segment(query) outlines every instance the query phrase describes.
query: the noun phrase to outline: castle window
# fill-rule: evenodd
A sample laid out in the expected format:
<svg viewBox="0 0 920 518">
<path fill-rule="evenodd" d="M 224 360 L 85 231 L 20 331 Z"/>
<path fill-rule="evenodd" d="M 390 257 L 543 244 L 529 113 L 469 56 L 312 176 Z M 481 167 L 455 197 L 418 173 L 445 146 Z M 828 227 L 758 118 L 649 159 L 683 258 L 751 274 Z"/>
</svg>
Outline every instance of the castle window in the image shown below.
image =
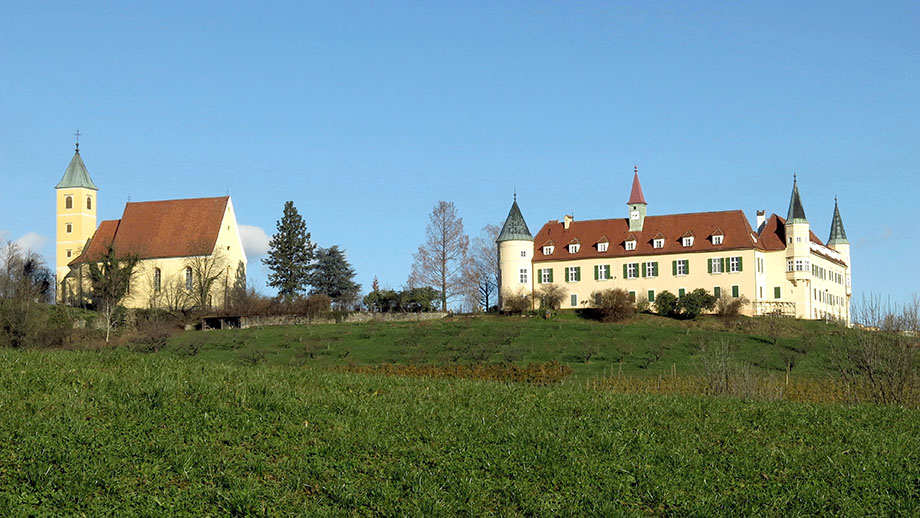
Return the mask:
<svg viewBox="0 0 920 518">
<path fill-rule="evenodd" d="M 73 207 L 73 200 L 71 196 L 66 196 L 65 199 L 65 208 L 68 209 L 72 209 Z"/>
<path fill-rule="evenodd" d="M 573 267 L 567 267 L 567 282 L 576 282 L 580 281 L 580 267 Z"/>
<path fill-rule="evenodd" d="M 643 264 L 642 271 L 643 277 L 658 277 L 658 262 L 647 262 Z"/>
<path fill-rule="evenodd" d="M 161 288 L 161 271 L 159 268 L 155 268 L 154 271 L 154 280 L 153 278 L 154 290 L 155 292 L 159 292 Z"/>
<path fill-rule="evenodd" d="M 87 195 L 86 202 L 86 206 L 87 210 L 92 210 L 92 198 L 88 196 Z"/>
<path fill-rule="evenodd" d="M 525 284 L 528 282 L 528 271 L 525 267 L 524 269 L 520 269 L 520 283 Z"/>
<path fill-rule="evenodd" d="M 523 250 L 521 252 L 521 257 L 526 257 L 526 252 L 527 251 Z M 228 248 L 229 250 L 229 247 Z"/>
<path fill-rule="evenodd" d="M 729 272 L 733 273 L 742 272 L 742 259 L 739 255 L 735 257 L 729 257 Z"/>
<path fill-rule="evenodd" d="M 608 242 L 602 242 L 597 244 L 597 248 L 599 252 L 607 252 L 608 248 Z"/>
<path fill-rule="evenodd" d="M 191 291 L 193 287 L 193 273 L 191 267 L 185 267 L 185 277 L 186 289 Z"/>
<path fill-rule="evenodd" d="M 648 290 L 647 294 L 647 298 L 648 302 L 653 303 L 655 300 L 655 291 L 653 290 Z"/>
<path fill-rule="evenodd" d="M 682 240 L 682 246 L 687 247 L 689 247 L 693 245 L 693 240 L 694 240 L 693 236 L 689 236 L 687 237 L 683 237 Z"/>
<path fill-rule="evenodd" d="M 540 270 L 541 283 L 551 283 L 553 280 L 552 273 L 552 269 L 548 268 Z"/>
<path fill-rule="evenodd" d="M 575 243 L 577 244 L 571 244 L 567 247 L 569 248 L 569 253 L 573 254 L 578 252 L 580 248 L 580 244 Z"/>
<path fill-rule="evenodd" d="M 709 272 L 713 274 L 720 274 L 724 272 L 724 258 L 713 258 L 708 260 Z"/>
<path fill-rule="evenodd" d="M 712 237 L 712 241 L 714 245 L 721 245 L 723 241 L 723 236 L 721 235 L 713 235 Z"/>
<path fill-rule="evenodd" d="M 596 280 L 606 280 L 610 279 L 610 270 L 609 265 L 595 265 L 596 273 Z"/>
<path fill-rule="evenodd" d="M 791 272 L 794 271 L 794 259 L 790 258 L 791 259 L 787 259 L 787 272 Z"/>
<path fill-rule="evenodd" d="M 629 263 L 624 265 L 624 276 L 628 279 L 633 279 L 638 278 L 639 268 L 639 263 Z"/>
<path fill-rule="evenodd" d="M 72 231 L 72 224 L 70 223 L 66 223 L 65 225 L 65 229 L 66 233 L 71 233 Z"/>
<path fill-rule="evenodd" d="M 733 285 L 732 288 L 732 297 L 737 298 L 740 296 L 740 287 L 737 285 Z"/>
<path fill-rule="evenodd" d="M 653 247 L 657 249 L 660 249 L 664 247 L 664 242 L 665 242 L 664 238 L 657 238 L 653 240 Z"/>
<path fill-rule="evenodd" d="M 571 306 L 573 307 L 577 306 L 577 295 L 572 293 L 570 298 Z"/>
<path fill-rule="evenodd" d="M 721 298 L 721 289 L 719 286 L 715 286 L 713 289 L 713 294 L 716 299 Z"/>
<path fill-rule="evenodd" d="M 636 248 L 636 241 L 634 240 L 630 240 L 625 242 L 625 249 L 629 251 L 635 250 Z"/>
<path fill-rule="evenodd" d="M 675 260 L 673 264 L 674 275 L 681 276 L 689 274 L 689 269 L 688 260 Z"/>
<path fill-rule="evenodd" d="M 554 251 L 554 246 L 552 245 L 547 245 L 543 247 L 543 251 L 544 255 L 552 255 Z"/>
</svg>

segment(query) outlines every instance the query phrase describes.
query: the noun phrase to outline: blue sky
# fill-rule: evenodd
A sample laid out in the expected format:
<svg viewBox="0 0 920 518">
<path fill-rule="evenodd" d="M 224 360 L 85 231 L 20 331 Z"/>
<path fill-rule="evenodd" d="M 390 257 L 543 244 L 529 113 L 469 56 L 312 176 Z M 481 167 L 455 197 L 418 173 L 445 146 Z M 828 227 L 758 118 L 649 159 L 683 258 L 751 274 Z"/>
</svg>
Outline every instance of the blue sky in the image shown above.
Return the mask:
<svg viewBox="0 0 920 518">
<path fill-rule="evenodd" d="M 633 166 L 638 165 L 650 214 L 743 209 L 752 221 L 757 208 L 785 215 L 795 170 L 812 229 L 826 240 L 836 195 L 851 243 L 855 294 L 878 293 L 900 302 L 918 292 L 918 170 L 920 147 L 920 4 L 913 2 L 834 2 L 791 3 L 435 2 L 5 2 L 0 25 L 0 236 L 39 249 L 53 263 L 54 187 L 72 156 L 74 130 L 81 130 L 81 153 L 99 190 L 99 220 L 119 218 L 128 197 L 135 201 L 231 194 L 250 249 L 250 277 L 269 294 L 258 256 L 286 201 L 293 199 L 318 244 L 343 246 L 366 289 L 375 275 L 384 287 L 404 285 L 433 206 L 441 199 L 455 202 L 472 236 L 488 223 L 500 224 L 508 213 L 514 188 L 531 231 L 569 212 L 577 219 L 625 217 Z"/>
</svg>

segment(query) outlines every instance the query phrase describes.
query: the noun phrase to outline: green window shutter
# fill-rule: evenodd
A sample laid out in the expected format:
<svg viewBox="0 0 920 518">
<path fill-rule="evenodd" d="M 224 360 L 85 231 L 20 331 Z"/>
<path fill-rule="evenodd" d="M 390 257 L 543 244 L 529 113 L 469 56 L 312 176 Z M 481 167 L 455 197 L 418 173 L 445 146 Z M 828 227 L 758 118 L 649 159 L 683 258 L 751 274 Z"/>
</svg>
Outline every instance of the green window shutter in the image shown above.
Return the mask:
<svg viewBox="0 0 920 518">
<path fill-rule="evenodd" d="M 553 281 L 553 269 L 548 269 L 549 275 L 549 282 L 552 283 Z"/>
<path fill-rule="evenodd" d="M 654 290 L 648 290 L 647 295 L 647 297 L 649 302 L 654 302 L 655 298 L 655 294 Z"/>
<path fill-rule="evenodd" d="M 627 264 L 624 263 L 623 266 L 623 279 L 626 279 L 627 277 Z"/>
<path fill-rule="evenodd" d="M 594 265 L 594 280 L 598 280 L 599 278 L 599 267 L 598 265 Z"/>
<path fill-rule="evenodd" d="M 579 281 L 581 280 L 581 267 L 575 267 L 576 279 L 574 280 Z"/>
<path fill-rule="evenodd" d="M 647 277 L 647 272 L 646 263 L 643 262 L 641 265 L 641 273 L 642 277 Z"/>
<path fill-rule="evenodd" d="M 689 260 L 685 260 L 685 274 L 689 275 L 690 274 L 689 265 Z"/>
<path fill-rule="evenodd" d="M 742 264 L 742 257 L 739 256 L 738 259 L 738 270 L 739 272 L 743 271 Z"/>
<path fill-rule="evenodd" d="M 673 261 L 672 262 L 672 275 L 676 276 L 677 274 L 677 261 L 675 260 Z"/>
<path fill-rule="evenodd" d="M 542 283 L 542 269 L 537 269 L 536 274 L 536 281 L 538 284 Z"/>
<path fill-rule="evenodd" d="M 679 297 L 683 297 L 685 294 L 685 289 L 683 288 L 679 288 L 679 292 L 678 295 Z"/>
<path fill-rule="evenodd" d="M 659 273 L 659 271 L 658 262 L 654 262 L 654 275 L 657 277 Z"/>
<path fill-rule="evenodd" d="M 613 278 L 612 271 L 613 273 L 612 265 L 613 264 L 608 264 L 607 267 L 607 279 L 611 279 Z"/>
<path fill-rule="evenodd" d="M 774 298 L 776 299 L 780 299 L 781 297 L 781 288 L 779 287 L 775 287 L 774 290 Z"/>
<path fill-rule="evenodd" d="M 732 288 L 732 296 L 736 298 L 739 297 L 740 294 L 739 287 L 738 285 L 733 285 Z"/>
<path fill-rule="evenodd" d="M 716 298 L 720 298 L 721 296 L 721 288 L 717 286 L 713 288 L 713 294 Z"/>
<path fill-rule="evenodd" d="M 710 275 L 712 272 L 712 262 L 713 260 L 711 258 L 707 260 L 707 264 L 708 272 Z"/>
</svg>

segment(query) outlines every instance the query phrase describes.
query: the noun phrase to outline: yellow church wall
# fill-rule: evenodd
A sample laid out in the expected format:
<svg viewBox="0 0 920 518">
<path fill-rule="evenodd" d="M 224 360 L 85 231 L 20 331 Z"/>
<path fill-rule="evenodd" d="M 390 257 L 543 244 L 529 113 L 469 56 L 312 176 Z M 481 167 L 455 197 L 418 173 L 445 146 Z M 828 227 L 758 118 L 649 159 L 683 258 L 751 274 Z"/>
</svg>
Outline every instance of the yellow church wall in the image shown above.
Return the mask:
<svg viewBox="0 0 920 518">
<path fill-rule="evenodd" d="M 714 252 L 692 252 L 676 254 L 621 257 L 606 259 L 600 258 L 560 261 L 540 261 L 533 264 L 534 289 L 537 295 L 537 306 L 542 283 L 542 270 L 549 268 L 553 269 L 553 283 L 562 286 L 567 292 L 561 307 L 565 309 L 593 307 L 591 293 L 600 290 L 618 288 L 635 293 L 637 300 L 648 298 L 648 292 L 653 291 L 655 296 L 665 290 L 678 296 L 681 288 L 688 292 L 701 287 L 713 294 L 715 287 L 719 287 L 723 295 L 732 296 L 734 286 L 739 295 L 755 300 L 755 250 L 725 250 Z M 741 272 L 709 273 L 709 259 L 726 259 L 726 271 L 730 257 L 741 257 Z M 595 265 L 610 265 L 612 278 L 608 280 L 594 280 L 594 269 Z M 687 260 L 690 271 L 684 275 L 674 275 L 672 264 L 676 260 Z M 642 263 L 658 262 L 657 277 L 642 276 Z M 624 278 L 623 266 L 638 263 L 638 278 Z M 567 280 L 568 267 L 580 267 L 581 280 L 572 282 Z M 743 309 L 745 314 L 752 314 L 752 304 Z M 571 298 L 573 294 L 577 297 L 573 306 Z"/>
<path fill-rule="evenodd" d="M 97 192 L 91 189 L 81 188 L 61 188 L 56 190 L 56 238 L 55 267 L 58 290 L 57 299 L 61 300 L 62 292 L 60 288 L 65 277 L 71 271 L 67 264 L 80 254 L 87 241 L 91 238 L 96 229 L 97 217 Z M 67 204 L 68 196 L 72 201 L 72 207 L 68 209 Z M 87 198 L 90 202 L 91 207 L 87 208 Z M 71 225 L 68 233 L 68 225 Z"/>
</svg>

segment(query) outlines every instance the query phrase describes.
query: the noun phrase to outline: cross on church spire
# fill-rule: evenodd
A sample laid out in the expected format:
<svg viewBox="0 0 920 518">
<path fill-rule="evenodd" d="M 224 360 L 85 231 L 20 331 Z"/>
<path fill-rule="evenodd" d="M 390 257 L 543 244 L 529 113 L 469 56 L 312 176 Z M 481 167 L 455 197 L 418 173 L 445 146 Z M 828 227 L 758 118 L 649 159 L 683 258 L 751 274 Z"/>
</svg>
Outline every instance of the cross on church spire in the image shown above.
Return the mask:
<svg viewBox="0 0 920 518">
<path fill-rule="evenodd" d="M 75 148 L 75 152 L 79 152 L 79 138 L 81 134 L 79 130 L 79 129 L 74 133 L 75 139 L 76 137 Z"/>
</svg>

